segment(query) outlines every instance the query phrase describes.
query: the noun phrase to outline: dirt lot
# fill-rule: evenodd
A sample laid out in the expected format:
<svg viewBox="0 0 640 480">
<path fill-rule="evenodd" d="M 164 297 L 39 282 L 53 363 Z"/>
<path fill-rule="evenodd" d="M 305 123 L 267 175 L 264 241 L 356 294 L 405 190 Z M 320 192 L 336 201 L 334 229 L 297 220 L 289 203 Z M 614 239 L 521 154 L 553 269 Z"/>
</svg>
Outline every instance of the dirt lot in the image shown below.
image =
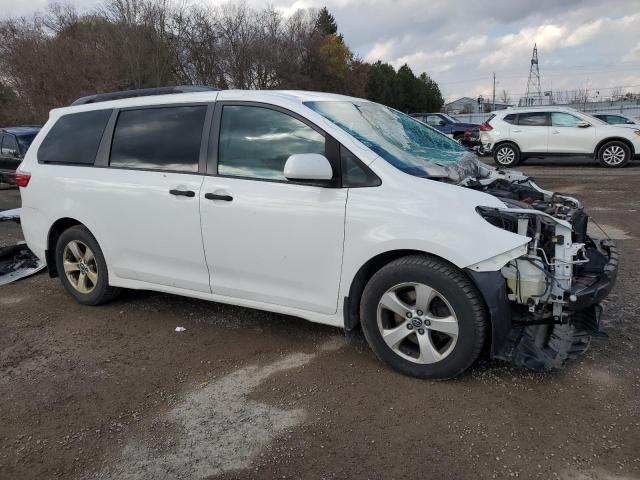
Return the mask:
<svg viewBox="0 0 640 480">
<path fill-rule="evenodd" d="M 529 161 L 522 169 L 534 175 L 542 185 L 579 196 L 597 221 L 617 240 L 623 256 L 618 286 L 605 306 L 610 341 L 596 342 L 584 357 L 558 373 L 541 375 L 515 370 L 502 363 L 482 361 L 459 380 L 444 382 L 421 381 L 396 374 L 377 361 L 360 336 L 346 343 L 341 331 L 290 317 L 149 292 L 130 291 L 111 304 L 96 308 L 79 306 L 64 293 L 59 281 L 42 274 L 0 288 L 0 479 L 91 478 L 123 479 L 280 478 L 540 478 L 624 480 L 640 478 L 640 355 L 639 296 L 640 271 L 634 261 L 640 256 L 640 164 L 614 172 L 583 162 Z M 21 234 L 16 225 L 0 224 L 0 245 L 14 242 Z M 20 206 L 17 191 L 0 191 L 0 209 Z M 186 332 L 173 331 L 180 324 Z"/>
</svg>

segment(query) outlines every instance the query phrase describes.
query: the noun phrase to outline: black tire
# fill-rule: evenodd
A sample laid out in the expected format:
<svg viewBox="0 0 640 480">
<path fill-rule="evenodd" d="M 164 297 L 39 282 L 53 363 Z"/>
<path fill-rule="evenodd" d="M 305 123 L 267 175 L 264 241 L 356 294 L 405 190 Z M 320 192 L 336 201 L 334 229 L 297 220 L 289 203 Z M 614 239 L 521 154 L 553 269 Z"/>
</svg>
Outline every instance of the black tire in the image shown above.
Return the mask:
<svg viewBox="0 0 640 480">
<path fill-rule="evenodd" d="M 521 155 L 518 147 L 513 143 L 508 142 L 497 145 L 493 150 L 493 156 L 495 164 L 499 167 L 511 168 L 519 164 Z"/>
<path fill-rule="evenodd" d="M 56 268 L 63 286 L 68 293 L 78 302 L 85 305 L 98 305 L 112 300 L 121 292 L 120 288 L 113 287 L 109 286 L 108 277 L 108 271 L 104 256 L 96 240 L 87 228 L 80 225 L 76 225 L 65 230 L 60 236 L 56 244 L 55 255 Z M 78 242 L 82 245 L 89 247 L 93 254 L 93 261 L 91 261 L 91 270 L 97 274 L 97 279 L 91 290 L 86 293 L 79 291 L 77 287 L 72 284 L 65 271 L 64 262 L 65 248 L 73 242 Z"/>
<path fill-rule="evenodd" d="M 610 141 L 601 146 L 597 155 L 600 165 L 607 168 L 618 168 L 623 167 L 631 160 L 631 151 L 628 145 L 620 141 Z M 620 155 L 612 155 L 613 152 L 620 153 Z"/>
<path fill-rule="evenodd" d="M 379 359 L 401 373 L 419 378 L 446 379 L 456 377 L 470 367 L 480 354 L 485 342 L 487 326 L 487 315 L 480 293 L 465 274 L 455 267 L 439 259 L 426 255 L 411 255 L 393 261 L 376 272 L 366 285 L 360 305 L 360 318 L 364 334 L 370 346 Z M 404 358 L 393 350 L 384 340 L 378 324 L 378 305 L 383 295 L 395 286 L 408 282 L 420 283 L 434 289 L 445 297 L 455 312 L 459 329 L 457 339 L 451 351 L 442 359 L 433 363 L 418 363 Z"/>
</svg>

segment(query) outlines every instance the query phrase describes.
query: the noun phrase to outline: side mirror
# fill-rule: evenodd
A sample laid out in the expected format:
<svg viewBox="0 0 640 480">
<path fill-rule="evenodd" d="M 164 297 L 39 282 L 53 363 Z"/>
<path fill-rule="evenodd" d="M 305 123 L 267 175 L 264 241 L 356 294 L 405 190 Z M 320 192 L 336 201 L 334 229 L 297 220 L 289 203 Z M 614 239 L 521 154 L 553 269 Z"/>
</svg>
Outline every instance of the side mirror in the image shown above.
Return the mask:
<svg viewBox="0 0 640 480">
<path fill-rule="evenodd" d="M 626 123 L 627 124 L 635 125 L 636 123 L 632 120 L 627 120 Z"/>
<path fill-rule="evenodd" d="M 591 124 L 585 121 L 581 121 L 577 123 L 577 127 L 582 128 L 586 128 L 590 126 Z"/>
<path fill-rule="evenodd" d="M 330 162 L 324 155 L 316 154 L 294 154 L 289 157 L 286 162 L 284 168 L 284 175 L 288 180 L 312 183 L 317 182 L 326 182 L 332 180 L 333 176 L 333 171 Z"/>
</svg>

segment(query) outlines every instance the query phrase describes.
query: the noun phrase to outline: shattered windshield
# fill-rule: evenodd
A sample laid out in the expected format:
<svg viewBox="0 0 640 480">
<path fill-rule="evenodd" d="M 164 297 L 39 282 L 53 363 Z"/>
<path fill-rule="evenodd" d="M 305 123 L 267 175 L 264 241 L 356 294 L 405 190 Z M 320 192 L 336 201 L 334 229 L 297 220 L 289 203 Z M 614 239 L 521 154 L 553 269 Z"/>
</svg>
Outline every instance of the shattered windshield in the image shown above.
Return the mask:
<svg viewBox="0 0 640 480">
<path fill-rule="evenodd" d="M 437 176 L 433 167 L 437 165 L 446 169 L 468 156 L 467 150 L 455 141 L 409 116 L 382 105 L 370 102 L 329 101 L 306 102 L 305 105 L 322 115 L 358 140 L 395 167 L 409 174 L 422 177 Z"/>
</svg>

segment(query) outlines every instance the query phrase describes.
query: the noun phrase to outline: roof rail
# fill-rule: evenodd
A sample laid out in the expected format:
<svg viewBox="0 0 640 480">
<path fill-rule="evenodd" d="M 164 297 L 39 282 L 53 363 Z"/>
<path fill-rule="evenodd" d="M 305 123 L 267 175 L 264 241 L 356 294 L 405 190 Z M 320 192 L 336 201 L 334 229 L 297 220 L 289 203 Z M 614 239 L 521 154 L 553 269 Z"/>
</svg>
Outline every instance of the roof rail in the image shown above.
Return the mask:
<svg viewBox="0 0 640 480">
<path fill-rule="evenodd" d="M 214 91 L 218 91 L 221 89 L 215 87 L 207 86 L 181 85 L 182 86 L 173 86 L 128 90 L 97 94 L 81 97 L 74 101 L 71 105 L 73 106 L 82 105 L 112 100 L 137 97 L 169 94 Z"/>
</svg>

